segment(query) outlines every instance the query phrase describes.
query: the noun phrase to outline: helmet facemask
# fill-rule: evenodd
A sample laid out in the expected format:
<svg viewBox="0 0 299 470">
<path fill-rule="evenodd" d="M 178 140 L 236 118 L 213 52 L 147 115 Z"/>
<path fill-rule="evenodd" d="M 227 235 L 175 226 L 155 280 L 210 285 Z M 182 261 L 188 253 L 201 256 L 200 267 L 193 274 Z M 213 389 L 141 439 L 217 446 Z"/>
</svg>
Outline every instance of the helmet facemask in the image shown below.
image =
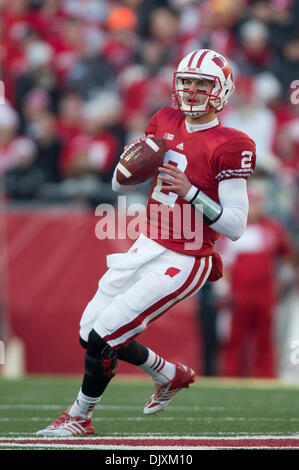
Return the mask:
<svg viewBox="0 0 299 470">
<path fill-rule="evenodd" d="M 198 117 L 218 107 L 221 102 L 219 99 L 222 89 L 221 83 L 219 78 L 215 76 L 206 74 L 199 74 L 195 72 L 174 72 L 173 95 L 174 103 L 179 110 L 194 118 Z M 207 92 L 199 89 L 193 91 L 184 86 L 184 79 L 191 79 L 189 80 L 199 79 L 208 80 L 211 84 L 210 90 Z M 204 95 L 206 98 L 204 102 L 199 103 L 198 97 Z"/>
</svg>

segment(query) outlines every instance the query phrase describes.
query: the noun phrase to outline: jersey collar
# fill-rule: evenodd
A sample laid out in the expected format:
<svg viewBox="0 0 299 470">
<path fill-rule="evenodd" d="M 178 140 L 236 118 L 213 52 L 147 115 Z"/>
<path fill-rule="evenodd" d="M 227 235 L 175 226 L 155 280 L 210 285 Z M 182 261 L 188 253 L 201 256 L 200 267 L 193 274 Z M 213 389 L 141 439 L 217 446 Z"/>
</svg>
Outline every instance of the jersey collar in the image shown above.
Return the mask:
<svg viewBox="0 0 299 470">
<path fill-rule="evenodd" d="M 219 125 L 219 122 L 217 117 L 211 121 L 208 122 L 203 124 L 193 125 L 192 125 L 186 121 L 188 120 L 185 119 L 185 127 L 188 133 L 192 133 L 195 132 L 209 129 L 218 125 Z"/>
</svg>

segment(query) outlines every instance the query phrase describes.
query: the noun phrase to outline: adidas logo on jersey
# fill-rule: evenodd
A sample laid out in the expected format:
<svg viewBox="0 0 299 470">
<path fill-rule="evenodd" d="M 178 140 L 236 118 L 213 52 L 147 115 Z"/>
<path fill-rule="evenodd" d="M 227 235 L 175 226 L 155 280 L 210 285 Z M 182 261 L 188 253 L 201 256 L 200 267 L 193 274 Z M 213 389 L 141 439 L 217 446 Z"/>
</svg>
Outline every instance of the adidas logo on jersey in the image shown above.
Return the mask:
<svg viewBox="0 0 299 470">
<path fill-rule="evenodd" d="M 182 143 L 179 144 L 175 147 L 180 150 L 184 150 L 184 144 Z"/>
</svg>

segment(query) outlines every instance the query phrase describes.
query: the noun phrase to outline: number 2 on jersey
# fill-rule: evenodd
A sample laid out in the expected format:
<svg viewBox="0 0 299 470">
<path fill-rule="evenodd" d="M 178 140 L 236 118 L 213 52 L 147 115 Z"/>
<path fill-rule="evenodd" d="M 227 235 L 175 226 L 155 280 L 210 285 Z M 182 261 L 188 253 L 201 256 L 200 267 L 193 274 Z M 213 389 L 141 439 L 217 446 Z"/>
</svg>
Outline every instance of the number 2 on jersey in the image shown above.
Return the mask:
<svg viewBox="0 0 299 470">
<path fill-rule="evenodd" d="M 251 151 L 245 151 L 247 150 L 243 151 L 241 155 L 244 156 L 241 161 L 241 168 L 251 168 L 252 165 L 251 160 L 252 162 L 253 152 Z"/>
<path fill-rule="evenodd" d="M 169 190 L 161 189 L 162 184 L 161 180 L 157 179 L 157 183 L 152 193 L 151 197 L 155 200 L 168 206 L 173 207 L 179 195 Z M 180 170 L 183 172 L 185 171 L 188 163 L 186 156 L 173 150 L 170 150 L 166 152 L 164 159 L 164 163 L 172 164 L 176 166 Z M 171 185 L 168 187 L 171 188 Z"/>
</svg>

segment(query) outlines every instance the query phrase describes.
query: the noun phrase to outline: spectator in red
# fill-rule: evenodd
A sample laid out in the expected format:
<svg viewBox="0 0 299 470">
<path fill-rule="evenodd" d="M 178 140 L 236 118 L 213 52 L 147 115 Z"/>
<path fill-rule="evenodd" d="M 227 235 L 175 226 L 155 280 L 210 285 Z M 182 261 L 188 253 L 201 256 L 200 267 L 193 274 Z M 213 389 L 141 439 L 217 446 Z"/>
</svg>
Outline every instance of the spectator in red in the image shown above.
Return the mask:
<svg viewBox="0 0 299 470">
<path fill-rule="evenodd" d="M 201 43 L 208 45 L 211 49 L 216 50 L 225 56 L 232 57 L 234 49 L 236 45 L 236 39 L 234 33 L 234 27 L 238 21 L 242 13 L 242 1 L 227 0 L 223 1 L 215 0 L 211 2 L 208 0 L 200 3 L 200 23 L 197 35 L 200 39 Z"/>
<path fill-rule="evenodd" d="M 236 62 L 241 67 L 243 72 L 254 74 L 269 70 L 274 60 L 274 55 L 269 42 L 269 32 L 267 26 L 263 23 L 256 20 L 248 20 L 240 28 L 239 32 L 240 38 L 240 46 L 238 49 L 236 56 Z"/>
<path fill-rule="evenodd" d="M 83 51 L 85 42 L 84 39 L 85 30 L 83 20 L 71 17 L 65 17 L 62 22 L 62 26 L 56 35 L 52 36 L 49 41 L 55 53 L 53 60 L 53 66 L 60 86 L 62 87 L 66 84 L 68 76 L 72 68 L 80 58 Z"/>
<path fill-rule="evenodd" d="M 291 120 L 284 125 L 280 128 L 277 140 L 277 146 L 279 154 L 282 164 L 282 168 L 285 175 L 292 179 L 295 183 L 299 173 L 299 117 Z"/>
<path fill-rule="evenodd" d="M 296 11 L 298 8 L 298 2 L 293 0 L 250 0 L 250 6 L 247 11 L 248 15 L 252 18 L 266 25 L 269 33 L 269 43 L 271 44 L 271 48 L 279 54 L 282 45 L 289 36 L 291 30 L 296 28 L 296 21 L 298 25 L 298 15 Z"/>
<path fill-rule="evenodd" d="M 15 199 L 30 199 L 35 196 L 38 187 L 41 181 L 40 172 L 31 170 L 36 158 L 36 147 L 32 139 L 22 135 L 17 135 L 19 120 L 17 113 L 7 103 L 0 105 L 0 173 L 1 189 L 8 198 Z"/>
<path fill-rule="evenodd" d="M 21 128 L 24 133 L 29 136 L 32 136 L 33 131 L 32 130 L 33 126 L 39 121 L 40 117 L 43 112 L 51 109 L 51 100 L 48 94 L 45 90 L 38 88 L 32 88 L 25 96 L 23 100 L 22 107 L 20 114 L 21 120 Z"/>
<path fill-rule="evenodd" d="M 57 129 L 56 116 L 48 111 L 45 110 L 40 112 L 38 121 L 34 123 L 31 130 L 37 151 L 36 158 L 33 165 L 34 168 L 40 171 L 41 177 L 41 185 L 39 195 L 43 192 L 43 186 L 48 183 L 57 183 L 60 181 L 59 162 L 61 153 L 62 145 L 57 135 Z"/>
<path fill-rule="evenodd" d="M 249 190 L 250 208 L 247 227 L 241 239 L 236 242 L 223 241 L 222 254 L 223 260 L 226 267 L 225 277 L 230 287 L 230 294 L 225 292 L 225 300 L 230 302 L 231 310 L 231 317 L 230 334 L 223 350 L 222 374 L 228 376 L 275 377 L 276 373 L 276 352 L 274 348 L 275 332 L 275 308 L 279 299 L 279 294 L 285 293 L 294 279 L 294 271 L 291 263 L 292 257 L 292 244 L 284 228 L 278 221 L 266 216 L 264 212 L 264 202 L 261 190 L 256 185 Z M 277 271 L 277 260 L 280 260 L 280 271 Z"/>
<path fill-rule="evenodd" d="M 103 58 L 111 65 L 115 72 L 119 72 L 134 62 L 134 58 L 138 45 L 138 39 L 136 31 L 137 27 L 137 19 L 135 14 L 129 7 L 117 7 L 112 9 L 106 20 L 105 25 L 107 32 L 106 40 L 102 52 Z"/>
<path fill-rule="evenodd" d="M 69 91 L 64 94 L 61 99 L 59 103 L 58 115 L 57 122 L 57 130 L 58 134 L 64 145 L 68 144 L 69 141 L 81 133 L 82 125 L 82 111 L 84 100 L 81 94 L 75 91 Z"/>
<path fill-rule="evenodd" d="M 255 88 L 255 78 L 249 75 L 240 75 L 236 81 L 236 87 L 238 92 L 232 101 L 232 106 L 226 112 L 222 119 L 222 124 L 230 127 L 234 127 L 248 134 L 256 142 L 257 158 L 257 168 L 264 167 L 270 163 L 273 167 L 277 159 L 273 152 L 273 147 L 276 128 L 276 115 L 266 105 L 262 99 L 258 97 Z"/>
<path fill-rule="evenodd" d="M 291 88 L 291 84 L 293 81 L 298 79 L 299 67 L 299 32 L 297 31 L 283 43 L 282 48 L 282 54 L 276 61 L 273 65 L 272 71 L 275 75 L 280 81 L 283 87 L 285 99 L 290 100 L 290 95 L 293 90 Z"/>
<path fill-rule="evenodd" d="M 33 35 L 26 45 L 24 53 L 25 65 L 25 72 L 19 75 L 16 80 L 16 107 L 20 110 L 22 109 L 24 97 L 34 88 L 38 88 L 44 90 L 50 98 L 52 108 L 56 109 L 58 101 L 60 97 L 61 90 L 59 86 L 54 67 L 53 69 L 54 52 L 53 48 L 45 41 L 41 40 L 38 36 Z"/>
<path fill-rule="evenodd" d="M 136 114 L 141 115 L 150 116 L 163 106 L 170 104 L 171 88 L 172 90 L 171 72 L 167 64 L 167 57 L 165 51 L 157 40 L 151 40 L 143 43 L 138 57 L 139 63 L 126 68 L 124 72 L 120 74 L 119 78 L 120 90 L 123 102 L 123 120 L 126 127 L 130 127 L 130 120 L 135 118 Z"/>
<path fill-rule="evenodd" d="M 4 176 L 8 172 L 17 168 L 25 168 L 30 166 L 35 157 L 36 149 L 32 140 L 25 136 L 17 135 L 19 123 L 19 118 L 17 113 L 8 103 L 0 105 L 0 176 Z"/>
<path fill-rule="evenodd" d="M 111 101 L 107 92 L 99 98 L 84 105 L 82 116 L 82 129 L 81 133 L 69 141 L 64 150 L 61 162 L 61 170 L 64 177 L 77 178 L 82 178 L 88 175 L 97 175 L 103 178 L 108 177 L 109 178 L 114 169 L 116 159 L 119 155 L 119 143 L 115 136 L 107 129 L 113 124 L 113 120 L 118 117 L 119 108 L 119 99 L 112 94 Z"/>
</svg>

